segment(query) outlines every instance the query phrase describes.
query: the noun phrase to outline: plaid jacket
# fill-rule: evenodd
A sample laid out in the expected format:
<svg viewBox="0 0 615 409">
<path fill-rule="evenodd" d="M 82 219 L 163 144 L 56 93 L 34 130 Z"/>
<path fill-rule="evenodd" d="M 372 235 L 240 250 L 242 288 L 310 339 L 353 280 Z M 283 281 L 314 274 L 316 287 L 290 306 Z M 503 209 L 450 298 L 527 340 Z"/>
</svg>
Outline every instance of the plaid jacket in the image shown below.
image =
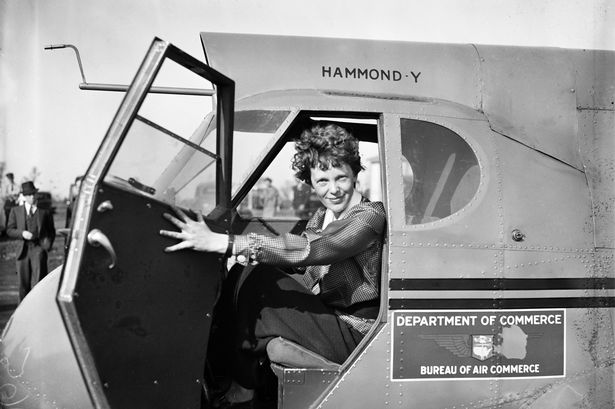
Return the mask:
<svg viewBox="0 0 615 409">
<path fill-rule="evenodd" d="M 304 283 L 308 289 L 319 295 L 325 304 L 335 309 L 340 318 L 365 335 L 375 320 L 357 317 L 343 312 L 358 303 L 379 299 L 379 291 L 383 237 L 386 221 L 384 206 L 381 202 L 371 202 L 363 198 L 361 203 L 352 207 L 344 217 L 329 224 L 326 228 L 322 229 L 326 208 L 320 208 L 307 223 L 306 230 L 300 235 L 286 234 L 275 237 L 253 234 L 235 237 L 235 253 L 258 263 L 294 267 L 298 270 L 304 272 Z"/>
</svg>

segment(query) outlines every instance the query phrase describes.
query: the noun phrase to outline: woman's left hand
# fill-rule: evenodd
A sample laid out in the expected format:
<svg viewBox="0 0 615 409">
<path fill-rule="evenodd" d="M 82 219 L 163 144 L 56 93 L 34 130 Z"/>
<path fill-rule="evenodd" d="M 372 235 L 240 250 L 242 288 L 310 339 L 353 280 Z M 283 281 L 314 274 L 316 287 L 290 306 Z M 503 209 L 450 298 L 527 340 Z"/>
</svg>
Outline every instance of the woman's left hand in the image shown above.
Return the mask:
<svg viewBox="0 0 615 409">
<path fill-rule="evenodd" d="M 228 236 L 226 235 L 212 232 L 205 222 L 201 213 L 197 212 L 197 221 L 191 219 L 179 208 L 173 207 L 174 210 L 178 217 L 176 217 L 168 213 L 164 213 L 163 217 L 168 220 L 181 230 L 180 232 L 165 230 L 160 230 L 160 235 L 177 239 L 182 241 L 174 245 L 165 248 L 165 252 L 172 252 L 183 249 L 191 249 L 199 251 L 225 253 L 228 240 Z"/>
</svg>

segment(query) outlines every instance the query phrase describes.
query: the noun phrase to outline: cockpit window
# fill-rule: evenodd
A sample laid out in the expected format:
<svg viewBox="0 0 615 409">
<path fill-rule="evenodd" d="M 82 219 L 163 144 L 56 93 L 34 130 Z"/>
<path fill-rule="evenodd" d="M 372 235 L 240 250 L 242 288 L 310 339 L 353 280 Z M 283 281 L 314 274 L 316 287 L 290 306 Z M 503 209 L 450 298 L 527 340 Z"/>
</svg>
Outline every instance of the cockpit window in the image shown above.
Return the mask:
<svg viewBox="0 0 615 409">
<path fill-rule="evenodd" d="M 238 206 L 238 212 L 245 217 L 261 217 L 265 219 L 293 219 L 308 220 L 322 204 L 312 187 L 296 179 L 291 164 L 295 151 L 295 144 L 292 140 L 285 143 L 282 149 L 269 164 L 261 177 Z M 366 169 L 359 173 L 356 188 L 360 193 L 372 201 L 382 201 L 382 195 L 380 176 L 380 164 L 378 152 L 378 146 L 376 142 L 359 141 L 360 160 Z"/>
<path fill-rule="evenodd" d="M 270 150 L 271 146 L 276 140 L 275 136 L 280 134 L 282 125 L 289 115 L 291 111 L 273 110 L 248 110 L 244 111 L 236 111 L 235 116 L 233 150 L 232 193 L 234 195 L 265 154 Z"/>
<path fill-rule="evenodd" d="M 404 185 L 404 195 L 406 223 L 412 225 L 433 222 L 449 216 L 467 205 L 478 190 L 480 174 L 477 158 L 467 142 L 452 130 L 434 123 L 411 119 L 401 119 L 402 173 Z"/>
<path fill-rule="evenodd" d="M 382 195 L 379 153 L 377 141 L 377 120 L 373 118 L 365 118 L 325 115 L 312 111 L 308 113 L 298 113 L 287 127 L 280 122 L 280 129 L 284 134 L 284 143 L 280 143 L 280 148 L 274 157 L 269 158 L 264 162 L 260 159 L 247 168 L 251 175 L 258 163 L 261 167 L 258 179 L 251 179 L 254 183 L 237 207 L 238 213 L 246 218 L 259 218 L 278 221 L 287 220 L 308 220 L 322 204 L 311 187 L 295 178 L 295 173 L 291 165 L 295 151 L 295 140 L 303 131 L 319 123 L 336 123 L 348 130 L 359 139 L 359 149 L 364 170 L 358 174 L 356 189 L 371 201 L 382 201 Z M 260 158 L 272 149 L 263 149 L 263 152 L 251 157 Z M 272 138 L 269 143 L 278 141 L 278 138 Z"/>
</svg>

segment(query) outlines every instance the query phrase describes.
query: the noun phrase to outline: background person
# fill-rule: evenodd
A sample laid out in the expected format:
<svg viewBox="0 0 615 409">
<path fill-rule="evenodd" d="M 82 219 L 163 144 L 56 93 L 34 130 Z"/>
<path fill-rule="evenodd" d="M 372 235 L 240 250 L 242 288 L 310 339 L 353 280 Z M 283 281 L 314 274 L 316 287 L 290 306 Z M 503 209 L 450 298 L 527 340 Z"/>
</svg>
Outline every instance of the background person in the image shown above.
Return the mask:
<svg viewBox="0 0 615 409">
<path fill-rule="evenodd" d="M 313 187 L 322 205 L 309 220 L 303 235 L 286 234 L 272 237 L 252 233 L 238 236 L 215 233 L 208 228 L 200 214 L 197 221 L 190 220 L 180 209 L 175 210 L 180 218 L 164 214 L 181 232 L 162 230 L 159 234 L 182 240 L 164 251 L 187 249 L 233 255 L 242 264 L 250 263 L 254 268 L 246 275 L 236 266 L 229 272 L 216 313 L 226 342 L 215 342 L 215 335 L 211 342 L 229 349 L 222 354 L 210 354 L 227 358 L 234 382 L 225 396 L 226 406 L 253 399 L 253 388 L 260 386 L 260 364 L 266 357 L 267 345 L 274 338 L 281 337 L 319 354 L 330 361 L 342 364 L 374 323 L 379 310 L 381 255 L 386 218 L 383 203 L 371 202 L 355 189 L 358 173 L 363 169 L 360 160 L 357 140 L 343 128 L 332 124 L 304 131 L 297 142 L 293 165 L 297 178 Z M 286 273 L 287 266 L 304 275 L 302 284 Z M 237 288 L 238 275 L 242 286 Z"/>
<path fill-rule="evenodd" d="M 272 186 L 272 179 L 266 176 L 263 180 L 263 185 L 260 191 L 262 197 L 263 209 L 263 217 L 268 218 L 275 216 L 278 207 L 279 197 L 279 193 L 276 187 Z"/>
<path fill-rule="evenodd" d="M 34 196 L 37 190 L 33 182 L 29 181 L 22 184 L 21 193 L 23 204 L 12 208 L 9 215 L 7 226 L 7 233 L 9 237 L 24 240 L 18 252 L 16 264 L 19 277 L 19 302 L 23 299 L 34 286 L 47 275 L 48 269 L 47 261 L 48 257 L 48 252 L 52 247 L 55 236 L 55 228 L 52 215 L 48 210 L 38 209 L 34 201 Z"/>
<path fill-rule="evenodd" d="M 5 228 L 8 223 L 9 216 L 10 210 L 14 207 L 18 205 L 17 201 L 19 194 L 19 187 L 14 181 L 14 173 L 7 173 L 6 175 L 7 183 L 4 184 L 2 188 L 2 197 Z"/>
<path fill-rule="evenodd" d="M 308 184 L 298 181 L 293 187 L 293 194 L 292 205 L 295 212 L 295 215 L 302 219 L 304 219 L 310 216 L 309 213 L 308 205 L 310 198 L 311 192 L 311 188 Z"/>
</svg>

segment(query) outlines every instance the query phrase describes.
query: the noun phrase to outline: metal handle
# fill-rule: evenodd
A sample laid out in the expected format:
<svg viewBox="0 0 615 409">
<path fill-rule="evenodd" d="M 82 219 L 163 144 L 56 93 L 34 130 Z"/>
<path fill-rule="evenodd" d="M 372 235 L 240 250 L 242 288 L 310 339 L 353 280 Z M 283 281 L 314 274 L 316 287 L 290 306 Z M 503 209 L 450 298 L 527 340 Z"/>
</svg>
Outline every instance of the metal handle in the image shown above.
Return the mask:
<svg viewBox="0 0 615 409">
<path fill-rule="evenodd" d="M 111 269 L 115 267 L 116 261 L 116 254 L 114 249 L 110 241 L 104 233 L 98 229 L 93 229 L 88 233 L 87 238 L 88 243 L 94 247 L 98 247 L 102 246 L 109 253 L 111 257 L 111 262 L 108 268 Z"/>
<path fill-rule="evenodd" d="M 99 213 L 103 213 L 114 209 L 113 205 L 110 200 L 105 200 L 98 205 L 97 210 Z"/>
</svg>

